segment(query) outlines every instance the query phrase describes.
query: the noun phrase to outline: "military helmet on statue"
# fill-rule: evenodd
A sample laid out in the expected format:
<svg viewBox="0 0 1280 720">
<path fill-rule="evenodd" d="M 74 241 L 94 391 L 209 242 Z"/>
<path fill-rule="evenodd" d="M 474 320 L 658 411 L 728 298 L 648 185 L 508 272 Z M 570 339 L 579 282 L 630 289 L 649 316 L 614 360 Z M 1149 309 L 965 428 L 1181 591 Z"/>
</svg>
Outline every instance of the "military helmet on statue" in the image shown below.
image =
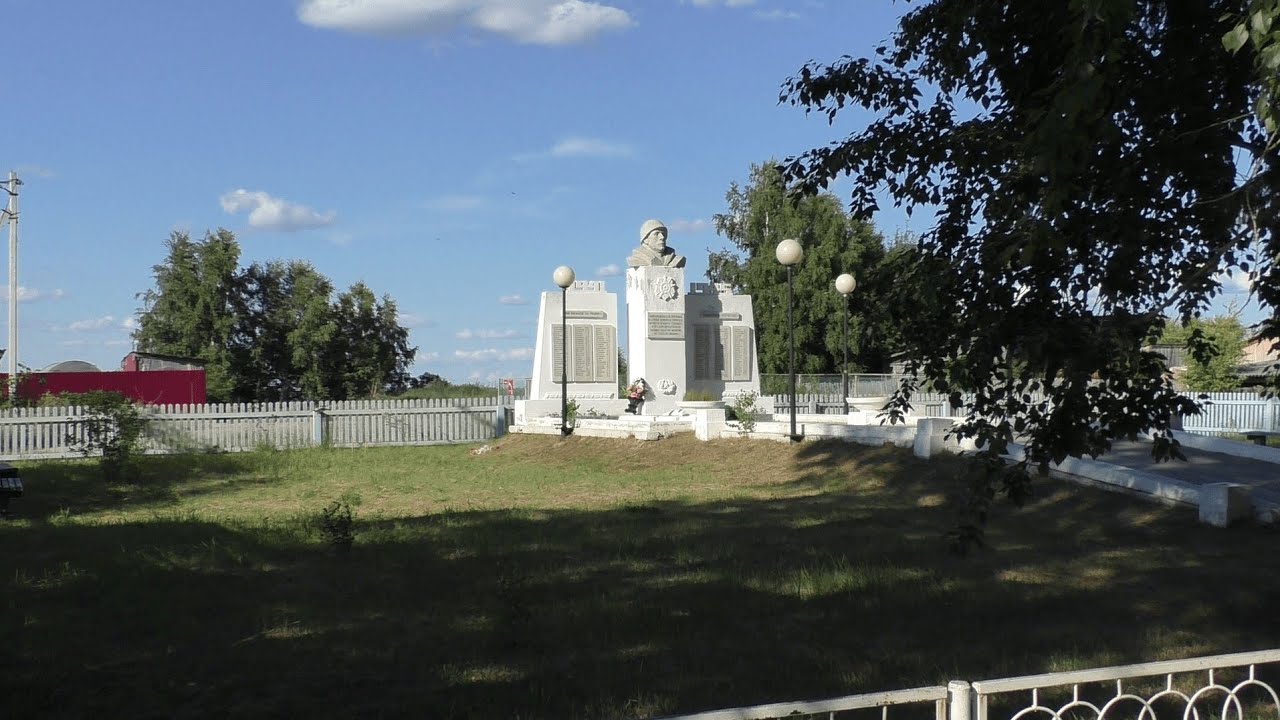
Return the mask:
<svg viewBox="0 0 1280 720">
<path fill-rule="evenodd" d="M 651 219 L 644 222 L 640 231 L 640 237 L 642 241 L 647 238 L 649 234 L 655 230 L 661 229 L 665 232 L 667 229 L 665 225 L 662 221 L 655 219 Z"/>
</svg>

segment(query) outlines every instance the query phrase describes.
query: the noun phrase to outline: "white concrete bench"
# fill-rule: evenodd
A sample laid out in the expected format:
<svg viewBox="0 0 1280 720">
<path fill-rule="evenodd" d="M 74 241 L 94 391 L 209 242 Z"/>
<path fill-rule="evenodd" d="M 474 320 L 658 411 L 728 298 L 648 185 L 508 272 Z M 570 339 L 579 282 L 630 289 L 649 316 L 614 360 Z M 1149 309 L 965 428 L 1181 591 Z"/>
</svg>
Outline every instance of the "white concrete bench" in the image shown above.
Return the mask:
<svg viewBox="0 0 1280 720">
<path fill-rule="evenodd" d="M 1269 438 L 1280 437 L 1280 431 L 1254 430 L 1244 430 L 1242 433 L 1246 439 L 1250 440 L 1256 444 L 1266 446 Z"/>
</svg>

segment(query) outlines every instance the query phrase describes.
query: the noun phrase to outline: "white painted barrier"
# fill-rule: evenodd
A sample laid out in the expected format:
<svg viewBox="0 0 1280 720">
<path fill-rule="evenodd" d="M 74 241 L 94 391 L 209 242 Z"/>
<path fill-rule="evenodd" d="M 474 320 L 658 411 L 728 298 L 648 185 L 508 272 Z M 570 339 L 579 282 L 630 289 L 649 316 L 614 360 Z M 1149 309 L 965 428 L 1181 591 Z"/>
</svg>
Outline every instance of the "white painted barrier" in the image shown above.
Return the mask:
<svg viewBox="0 0 1280 720">
<path fill-rule="evenodd" d="M 337 447 L 421 445 L 480 442 L 497 436 L 499 405 L 496 397 L 484 398 L 257 403 L 146 406 L 143 412 L 149 423 L 145 443 L 147 453 L 206 451 L 242 452 L 265 446 L 281 449 L 327 444 Z M 0 461 L 79 457 L 68 439 L 83 437 L 84 408 L 77 407 L 35 407 L 0 411 Z"/>
</svg>

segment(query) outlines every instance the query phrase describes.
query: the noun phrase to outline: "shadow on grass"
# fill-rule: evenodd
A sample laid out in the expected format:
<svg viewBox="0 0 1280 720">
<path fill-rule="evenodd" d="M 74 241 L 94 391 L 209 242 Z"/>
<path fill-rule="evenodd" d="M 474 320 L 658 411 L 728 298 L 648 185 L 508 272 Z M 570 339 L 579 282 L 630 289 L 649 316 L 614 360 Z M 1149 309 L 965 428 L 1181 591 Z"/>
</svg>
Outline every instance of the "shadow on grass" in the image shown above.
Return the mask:
<svg viewBox="0 0 1280 720">
<path fill-rule="evenodd" d="M 0 625 L 0 715 L 8 717 L 314 717 L 545 718 L 634 717 L 912 686 L 1280 645 L 1280 576 L 1275 533 L 1252 526 L 1219 532 L 1196 525 L 1191 513 L 1047 482 L 1027 509 L 993 519 L 990 551 L 962 559 L 946 553 L 943 536 L 954 516 L 942 498 L 954 491 L 956 462 L 919 463 L 899 450 L 815 443 L 798 451 L 800 497 L 644 504 L 593 511 L 514 510 L 440 513 L 420 518 L 362 522 L 352 551 L 335 553 L 318 541 L 315 527 L 302 520 L 233 524 L 167 520 L 88 526 L 41 520 L 22 527 L 0 524 L 0 575 L 6 603 Z M 848 459 L 903 467 L 889 481 L 837 476 Z M 87 483 L 77 468 L 55 482 Z M 177 484 L 203 477 L 204 470 L 172 479 Z"/>
<path fill-rule="evenodd" d="M 82 514 L 114 509 L 146 507 L 161 512 L 180 503 L 179 490 L 184 497 L 221 492 L 233 484 L 271 482 L 273 469 L 288 455 L 268 451 L 236 454 L 208 453 L 185 455 L 157 455 L 141 457 L 126 471 L 122 482 L 105 482 L 96 457 L 83 460 L 37 462 L 23 465 L 21 471 L 24 483 L 32 490 L 14 504 L 22 517 L 47 518 L 63 513 Z"/>
</svg>

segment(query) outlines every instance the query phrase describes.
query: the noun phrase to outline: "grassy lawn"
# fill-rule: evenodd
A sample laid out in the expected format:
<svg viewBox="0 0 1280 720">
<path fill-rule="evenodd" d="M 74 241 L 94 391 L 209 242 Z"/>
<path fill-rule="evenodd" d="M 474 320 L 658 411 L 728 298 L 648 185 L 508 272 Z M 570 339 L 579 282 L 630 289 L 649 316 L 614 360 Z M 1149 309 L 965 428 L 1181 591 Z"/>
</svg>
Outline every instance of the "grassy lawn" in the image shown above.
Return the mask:
<svg viewBox="0 0 1280 720">
<path fill-rule="evenodd" d="M 138 484 L 106 488 L 89 462 L 23 464 L 27 496 L 12 503 L 17 517 L 0 525 L 0 717 L 241 717 L 624 718 L 1140 661 L 1280 647 L 1280 533 L 1248 525 L 1223 531 L 1199 526 L 1193 512 L 1046 480 L 1028 508 L 999 507 L 986 550 L 962 559 L 947 553 L 944 536 L 955 516 L 948 502 L 964 483 L 958 460 L 918 461 L 908 451 L 831 443 L 699 442 L 688 436 L 653 442 L 512 435 L 481 455 L 460 447 L 324 450 L 147 458 Z M 356 545 L 345 554 L 324 543 L 317 516 L 329 502 L 343 497 L 356 509 Z"/>
</svg>

